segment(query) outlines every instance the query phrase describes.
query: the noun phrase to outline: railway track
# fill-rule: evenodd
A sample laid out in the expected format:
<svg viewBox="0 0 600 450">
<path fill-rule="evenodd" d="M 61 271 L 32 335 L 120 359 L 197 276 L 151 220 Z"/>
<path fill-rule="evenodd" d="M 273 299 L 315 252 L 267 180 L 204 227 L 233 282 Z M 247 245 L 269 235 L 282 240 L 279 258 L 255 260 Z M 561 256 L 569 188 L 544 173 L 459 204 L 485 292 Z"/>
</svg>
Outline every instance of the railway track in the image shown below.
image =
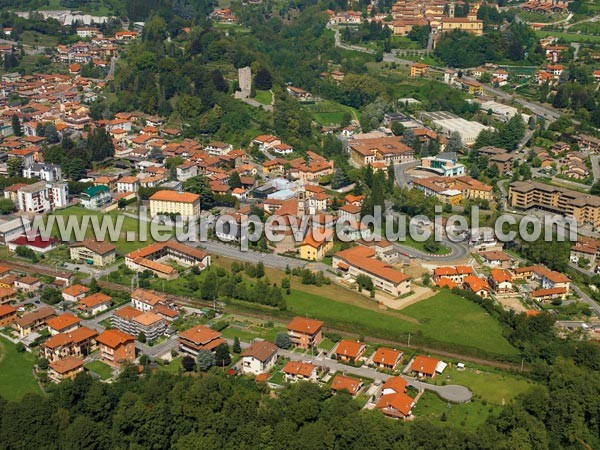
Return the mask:
<svg viewBox="0 0 600 450">
<path fill-rule="evenodd" d="M 376 342 L 385 345 L 414 349 L 425 353 L 472 363 L 504 370 L 520 371 L 521 367 L 519 365 L 470 356 L 420 345 L 410 344 L 373 336 L 363 336 L 364 339 L 371 342 Z M 244 309 L 227 306 L 224 308 L 217 308 L 217 312 L 227 312 L 238 316 L 270 321 L 280 325 L 285 325 L 290 317 L 286 317 L 276 314 L 270 314 L 267 312 L 255 312 Z M 166 294 L 168 300 L 179 306 L 185 306 L 197 308 L 203 307 L 214 309 L 214 302 L 198 299 L 178 296 L 170 294 Z M 324 331 L 329 333 L 336 334 L 358 339 L 360 335 L 348 330 L 325 326 Z M 98 281 L 99 286 L 109 289 L 121 291 L 129 291 L 129 288 L 123 285 L 111 282 L 103 281 Z M 522 370 L 529 370 L 526 367 Z"/>
</svg>

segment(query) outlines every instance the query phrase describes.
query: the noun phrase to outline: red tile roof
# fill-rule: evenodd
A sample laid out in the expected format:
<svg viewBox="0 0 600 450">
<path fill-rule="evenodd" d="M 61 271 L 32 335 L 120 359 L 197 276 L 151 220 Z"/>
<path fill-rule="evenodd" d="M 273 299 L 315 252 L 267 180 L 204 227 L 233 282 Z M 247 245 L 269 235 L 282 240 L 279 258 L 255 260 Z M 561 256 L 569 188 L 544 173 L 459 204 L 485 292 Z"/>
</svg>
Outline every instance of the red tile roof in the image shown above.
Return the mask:
<svg viewBox="0 0 600 450">
<path fill-rule="evenodd" d="M 308 319 L 300 317 L 294 317 L 291 322 L 288 323 L 287 328 L 289 330 L 311 335 L 319 331 L 322 327 L 324 323 L 318 320 Z"/>
<path fill-rule="evenodd" d="M 411 365 L 411 370 L 428 375 L 432 375 L 435 374 L 435 370 L 439 360 L 432 358 L 424 356 L 416 356 L 413 361 Z"/>
</svg>

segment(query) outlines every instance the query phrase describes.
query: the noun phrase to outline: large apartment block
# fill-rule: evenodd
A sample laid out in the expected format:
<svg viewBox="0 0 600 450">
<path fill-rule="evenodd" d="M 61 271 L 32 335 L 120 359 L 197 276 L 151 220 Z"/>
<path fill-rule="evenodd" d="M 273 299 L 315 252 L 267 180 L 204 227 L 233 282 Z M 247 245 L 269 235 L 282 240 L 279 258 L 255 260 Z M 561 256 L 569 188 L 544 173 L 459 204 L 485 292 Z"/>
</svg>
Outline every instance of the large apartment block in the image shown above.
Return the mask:
<svg viewBox="0 0 600 450">
<path fill-rule="evenodd" d="M 22 187 L 17 191 L 18 205 L 19 210 L 24 212 L 42 214 L 51 211 L 56 208 L 66 207 L 68 204 L 68 187 L 66 183 L 62 182 L 53 182 L 41 181 L 36 183 Z"/>
<path fill-rule="evenodd" d="M 514 182 L 510 184 L 509 193 L 509 203 L 512 207 L 521 209 L 538 208 L 566 216 L 571 216 L 580 224 L 585 224 L 590 225 L 596 228 L 600 227 L 600 197 L 590 195 L 570 190 L 541 183 L 528 181 Z"/>
<path fill-rule="evenodd" d="M 185 218 L 196 217 L 200 215 L 200 197 L 199 195 L 187 192 L 179 192 L 166 190 L 162 190 L 157 192 L 150 197 L 150 212 L 152 217 L 162 214 L 173 214 L 180 215 Z"/>
</svg>

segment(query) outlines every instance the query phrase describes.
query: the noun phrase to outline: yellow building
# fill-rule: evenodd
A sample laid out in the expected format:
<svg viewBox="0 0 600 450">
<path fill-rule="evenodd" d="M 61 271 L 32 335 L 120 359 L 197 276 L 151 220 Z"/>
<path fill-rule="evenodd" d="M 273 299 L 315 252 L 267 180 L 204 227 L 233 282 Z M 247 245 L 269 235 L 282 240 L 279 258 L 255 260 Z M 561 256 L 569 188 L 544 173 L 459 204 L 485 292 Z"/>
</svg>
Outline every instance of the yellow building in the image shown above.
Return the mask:
<svg viewBox="0 0 600 450">
<path fill-rule="evenodd" d="M 162 190 L 157 192 L 150 197 L 150 213 L 153 217 L 160 214 L 177 214 L 186 218 L 199 216 L 200 212 L 200 196 L 196 194 L 185 192 L 179 192 L 167 190 Z"/>
<path fill-rule="evenodd" d="M 91 239 L 80 242 L 76 242 L 70 245 L 70 259 L 76 261 L 84 261 L 95 266 L 101 267 L 112 264 L 116 258 L 116 247 L 112 244 L 108 242 L 100 242 Z"/>
<path fill-rule="evenodd" d="M 426 64 L 420 63 L 415 63 L 411 65 L 410 72 L 410 76 L 413 77 L 422 77 L 428 74 L 428 67 Z"/>
<path fill-rule="evenodd" d="M 332 230 L 322 231 L 318 232 L 316 237 L 314 230 L 310 230 L 300 246 L 300 259 L 319 261 L 323 259 L 329 251 L 333 250 Z"/>
<path fill-rule="evenodd" d="M 479 35 L 483 35 L 483 21 L 476 18 L 476 16 L 470 15 L 467 17 L 454 18 L 448 17 L 443 17 L 441 24 L 441 29 L 442 33 L 449 32 L 456 30 L 462 30 L 472 34 Z"/>
</svg>

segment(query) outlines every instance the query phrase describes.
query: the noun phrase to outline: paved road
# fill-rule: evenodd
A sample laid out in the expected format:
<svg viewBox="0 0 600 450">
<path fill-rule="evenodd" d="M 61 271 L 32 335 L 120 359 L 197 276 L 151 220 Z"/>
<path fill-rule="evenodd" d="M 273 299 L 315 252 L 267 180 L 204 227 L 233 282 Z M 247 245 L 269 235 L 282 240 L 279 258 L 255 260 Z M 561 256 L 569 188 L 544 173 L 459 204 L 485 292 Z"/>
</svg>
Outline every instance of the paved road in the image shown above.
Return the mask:
<svg viewBox="0 0 600 450">
<path fill-rule="evenodd" d="M 384 381 L 393 376 L 382 373 L 372 368 L 364 366 L 358 367 L 349 366 L 327 357 L 322 354 L 314 358 L 307 354 L 307 355 L 279 349 L 278 355 L 294 361 L 303 361 L 310 360 L 315 364 L 328 368 L 332 372 L 338 372 L 355 375 L 361 377 Z M 457 385 L 450 385 L 440 386 L 434 385 L 420 381 L 412 377 L 400 375 L 407 381 L 409 385 L 419 390 L 429 390 L 437 393 L 441 398 L 454 403 L 465 403 L 471 400 L 472 394 L 470 390 L 465 387 Z M 247 348 L 250 343 L 240 342 L 242 348 Z M 233 345 L 233 339 L 227 339 L 229 344 Z"/>
<path fill-rule="evenodd" d="M 169 338 L 165 341 L 157 345 L 149 346 L 140 342 L 136 340 L 135 344 L 137 349 L 146 355 L 153 358 L 159 357 L 172 350 L 178 348 L 178 343 L 177 336 L 175 335 Z"/>
<path fill-rule="evenodd" d="M 406 171 L 416 167 L 420 165 L 420 161 L 415 161 L 406 163 L 398 164 L 394 166 L 397 184 L 402 188 L 408 188 L 410 181 L 410 177 Z"/>
<path fill-rule="evenodd" d="M 494 88 L 488 85 L 483 85 L 484 90 L 491 94 L 510 102 L 513 100 L 532 111 L 534 113 L 543 117 L 548 120 L 553 121 L 560 117 L 561 112 L 548 105 L 543 105 L 539 103 L 526 100 L 520 97 L 515 96 L 502 90 Z M 357 51 L 365 53 L 374 54 L 373 50 L 358 46 L 350 45 L 342 43 L 340 34 L 338 28 L 333 28 L 335 33 L 335 45 L 344 49 Z M 391 53 L 384 53 L 383 58 L 384 62 L 394 62 L 398 64 L 411 65 L 414 61 L 402 59 L 395 56 Z M 443 71 L 447 69 L 446 67 L 429 66 L 431 70 Z M 463 76 L 464 79 L 474 81 L 472 77 Z"/>
<path fill-rule="evenodd" d="M 594 180 L 596 180 L 600 179 L 600 155 L 590 155 L 590 160 L 592 167 L 592 169 Z"/>
<path fill-rule="evenodd" d="M 600 305 L 594 300 L 590 297 L 577 286 L 571 283 L 571 288 L 580 298 L 583 302 L 587 304 L 594 313 L 600 318 Z"/>
</svg>

